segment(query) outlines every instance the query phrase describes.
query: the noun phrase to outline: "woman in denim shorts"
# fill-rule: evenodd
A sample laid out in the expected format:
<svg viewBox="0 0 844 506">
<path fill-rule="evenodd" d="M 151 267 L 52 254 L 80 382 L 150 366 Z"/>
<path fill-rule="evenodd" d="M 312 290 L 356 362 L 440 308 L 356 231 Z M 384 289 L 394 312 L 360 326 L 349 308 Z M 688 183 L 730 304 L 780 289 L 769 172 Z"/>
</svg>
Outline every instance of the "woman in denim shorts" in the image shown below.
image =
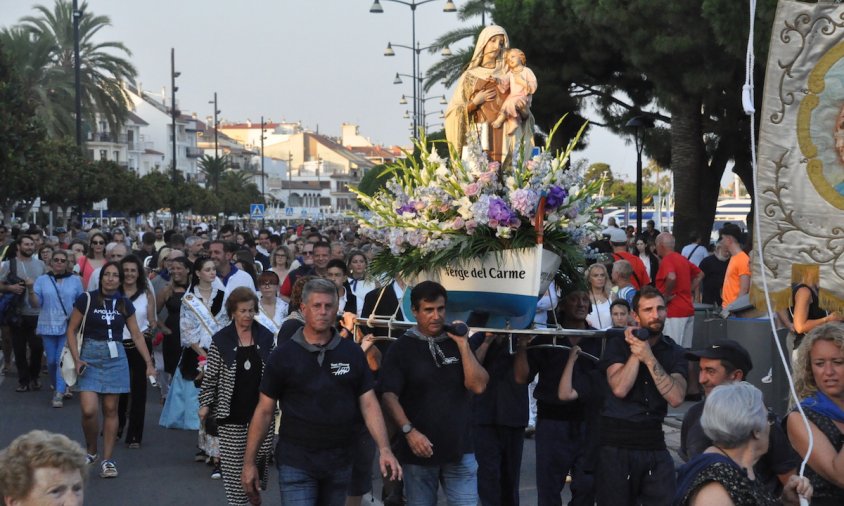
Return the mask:
<svg viewBox="0 0 844 506">
<path fill-rule="evenodd" d="M 151 376 L 156 373 L 143 336 L 138 327 L 133 304 L 118 291 L 123 282 L 123 274 L 117 262 L 109 262 L 100 270 L 99 289 L 82 295 L 76 300 L 67 329 L 67 342 L 77 368 L 83 431 L 85 435 L 89 464 L 96 463 L 99 428 L 97 408 L 101 408 L 103 416 L 103 458 L 99 475 L 104 478 L 117 477 L 118 473 L 112 454 L 116 438 L 118 422 L 117 408 L 120 394 L 129 392 L 129 372 L 127 359 L 122 340 L 124 326 L 131 332 L 132 339 L 146 364 L 146 375 Z M 85 316 L 81 354 L 77 352 L 76 333 Z"/>
</svg>

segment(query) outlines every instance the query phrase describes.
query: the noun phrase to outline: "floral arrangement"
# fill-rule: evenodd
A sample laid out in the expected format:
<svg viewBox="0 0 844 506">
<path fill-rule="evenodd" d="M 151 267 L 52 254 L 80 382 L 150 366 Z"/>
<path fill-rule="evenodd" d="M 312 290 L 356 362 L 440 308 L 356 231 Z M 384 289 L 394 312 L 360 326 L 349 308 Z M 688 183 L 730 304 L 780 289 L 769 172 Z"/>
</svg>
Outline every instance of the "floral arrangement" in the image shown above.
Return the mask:
<svg viewBox="0 0 844 506">
<path fill-rule="evenodd" d="M 477 142 L 469 143 L 468 156 L 462 160 L 452 151 L 450 159 L 441 158 L 435 149 L 428 150 L 423 138 L 417 145 L 420 152 L 419 161 L 410 157 L 387 168 L 394 176 L 381 191 L 371 197 L 356 191 L 359 203 L 368 212 L 356 214 L 363 235 L 385 246 L 385 250 L 375 258 L 371 266 L 374 272 L 389 275 L 396 273 L 411 276 L 425 270 L 453 265 L 462 259 L 475 258 L 506 249 L 534 247 L 539 242 L 565 259 L 570 266 L 580 262 L 585 246 L 594 239 L 599 231 L 599 219 L 595 211 L 601 203 L 594 199 L 601 181 L 585 184 L 579 171 L 568 166 L 569 157 L 586 125 L 578 133 L 565 149 L 554 155 L 549 150 L 551 141 L 564 116 L 549 134 L 544 150 L 529 158 L 523 153 L 514 153 L 512 166 L 489 161 Z"/>
</svg>

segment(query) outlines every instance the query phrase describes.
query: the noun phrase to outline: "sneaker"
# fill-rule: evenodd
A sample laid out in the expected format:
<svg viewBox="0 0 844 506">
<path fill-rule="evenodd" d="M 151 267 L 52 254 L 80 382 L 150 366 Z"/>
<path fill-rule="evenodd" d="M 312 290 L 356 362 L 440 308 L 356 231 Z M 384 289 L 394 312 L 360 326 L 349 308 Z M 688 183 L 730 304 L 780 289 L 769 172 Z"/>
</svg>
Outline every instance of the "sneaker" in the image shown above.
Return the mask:
<svg viewBox="0 0 844 506">
<path fill-rule="evenodd" d="M 205 462 L 207 455 L 202 449 L 195 454 L 194 459 L 195 462 Z"/>
<path fill-rule="evenodd" d="M 109 461 L 103 461 L 101 465 L 100 478 L 116 478 L 118 475 L 118 471 L 116 466 L 113 461 L 107 460 Z"/>
<path fill-rule="evenodd" d="M 57 392 L 53 395 L 52 403 L 52 407 L 55 408 L 62 408 L 63 406 L 63 396 L 61 393 Z"/>
<path fill-rule="evenodd" d="M 216 465 L 213 470 L 211 474 L 211 478 L 217 480 L 222 478 L 222 474 L 219 465 Z"/>
<path fill-rule="evenodd" d="M 95 463 L 98 459 L 98 455 L 96 454 L 87 454 L 86 457 L 86 464 L 91 465 Z"/>
</svg>

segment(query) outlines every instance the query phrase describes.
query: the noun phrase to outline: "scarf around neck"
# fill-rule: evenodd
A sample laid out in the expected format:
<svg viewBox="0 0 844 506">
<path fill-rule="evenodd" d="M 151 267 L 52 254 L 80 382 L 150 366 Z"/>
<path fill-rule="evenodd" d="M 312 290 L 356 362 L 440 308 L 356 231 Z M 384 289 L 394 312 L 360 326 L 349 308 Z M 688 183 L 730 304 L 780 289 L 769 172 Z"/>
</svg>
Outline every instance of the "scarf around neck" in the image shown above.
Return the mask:
<svg viewBox="0 0 844 506">
<path fill-rule="evenodd" d="M 452 357 L 446 357 L 438 343 L 451 339 L 448 335 L 443 332 L 440 335 L 435 337 L 427 336 L 419 331 L 418 328 L 414 326 L 407 331 L 406 335 L 419 340 L 427 342 L 428 347 L 436 367 L 440 368 L 444 365 L 448 365 L 457 362 L 459 359 Z"/>
<path fill-rule="evenodd" d="M 318 352 L 317 361 L 320 367 L 322 366 L 326 351 L 335 349 L 339 345 L 341 338 L 335 330 L 331 339 L 326 345 L 320 346 L 311 344 L 306 341 L 304 337 L 304 328 L 300 328 L 295 332 L 291 338 L 291 340 L 299 345 L 308 352 L 314 353 Z"/>
<path fill-rule="evenodd" d="M 822 392 L 818 391 L 813 395 L 808 397 L 801 401 L 801 405 L 806 408 L 840 423 L 844 423 L 844 410 Z"/>
</svg>

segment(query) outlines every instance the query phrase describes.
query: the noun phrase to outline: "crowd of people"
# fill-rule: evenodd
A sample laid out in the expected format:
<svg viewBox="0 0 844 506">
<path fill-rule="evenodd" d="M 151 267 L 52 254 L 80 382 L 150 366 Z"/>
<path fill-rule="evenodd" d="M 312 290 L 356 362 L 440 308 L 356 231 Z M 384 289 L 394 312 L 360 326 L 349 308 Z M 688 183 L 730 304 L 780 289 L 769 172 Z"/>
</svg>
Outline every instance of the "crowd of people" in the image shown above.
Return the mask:
<svg viewBox="0 0 844 506">
<path fill-rule="evenodd" d="M 572 330 L 606 330 L 604 340 L 576 335 L 511 337 L 490 333 L 471 334 L 446 318 L 447 291 L 437 283 L 423 282 L 411 287 L 400 277 L 375 277 L 367 266 L 381 248 L 358 237 L 352 225 L 341 223 L 320 228 L 308 225 L 252 231 L 229 226 L 196 227 L 186 234 L 157 227 L 56 230 L 53 237 L 31 227 L 8 237 L 1 225 L 3 257 L 0 274 L 4 375 L 17 371 L 17 393 L 41 390 L 42 356 L 46 355 L 52 408 L 62 408 L 78 397 L 84 447 L 42 431 L 23 435 L 0 455 L 0 495 L 7 504 L 20 504 L 39 491 L 46 472 L 61 475 L 63 492 L 81 501 L 84 475 L 89 467 L 104 479 L 119 476 L 115 444 L 142 451 L 148 389 L 158 390 L 163 409 L 156 424 L 197 433 L 197 445 L 183 451 L 209 466 L 209 479 L 221 479 L 227 504 L 259 503 L 273 463 L 277 466 L 282 504 L 358 504 L 372 488 L 374 462 L 384 478 L 384 504 L 435 505 L 440 487 L 450 505 L 518 505 L 524 437 L 536 437 L 536 486 L 539 505 L 560 505 L 564 486 L 570 482 L 571 504 L 796 504 L 798 496 L 813 497 L 812 504 L 841 504 L 844 499 L 844 328 L 837 313 L 823 314 L 817 307 L 817 279 L 807 273 L 796 288 L 788 321 L 800 335 L 794 365 L 800 397 L 815 443 L 805 480 L 795 476 L 800 459 L 808 450 L 806 426 L 795 411 L 781 420 L 763 406 L 760 391 L 743 381 L 752 367 L 750 353 L 734 341 L 721 341 L 699 350 L 692 349 L 693 306 L 714 293 L 711 262 L 726 263 L 714 303 L 725 307 L 750 288 L 740 233 L 726 226 L 712 252 L 702 240 L 677 252 L 673 235 L 649 227 L 640 236 L 612 226 L 605 231 L 604 256 L 565 288 L 554 283 L 538 302 L 536 324 Z M 668 409 L 696 397 L 698 384 L 706 395 L 684 418 L 681 453 L 687 464 L 676 471 L 661 428 Z M 405 290 L 416 325 L 400 334 L 367 320 L 372 315 L 403 320 Z M 72 388 L 65 384 L 57 359 L 67 343 L 79 378 Z M 467 325 L 483 327 L 486 315 L 476 311 Z"/>
</svg>

